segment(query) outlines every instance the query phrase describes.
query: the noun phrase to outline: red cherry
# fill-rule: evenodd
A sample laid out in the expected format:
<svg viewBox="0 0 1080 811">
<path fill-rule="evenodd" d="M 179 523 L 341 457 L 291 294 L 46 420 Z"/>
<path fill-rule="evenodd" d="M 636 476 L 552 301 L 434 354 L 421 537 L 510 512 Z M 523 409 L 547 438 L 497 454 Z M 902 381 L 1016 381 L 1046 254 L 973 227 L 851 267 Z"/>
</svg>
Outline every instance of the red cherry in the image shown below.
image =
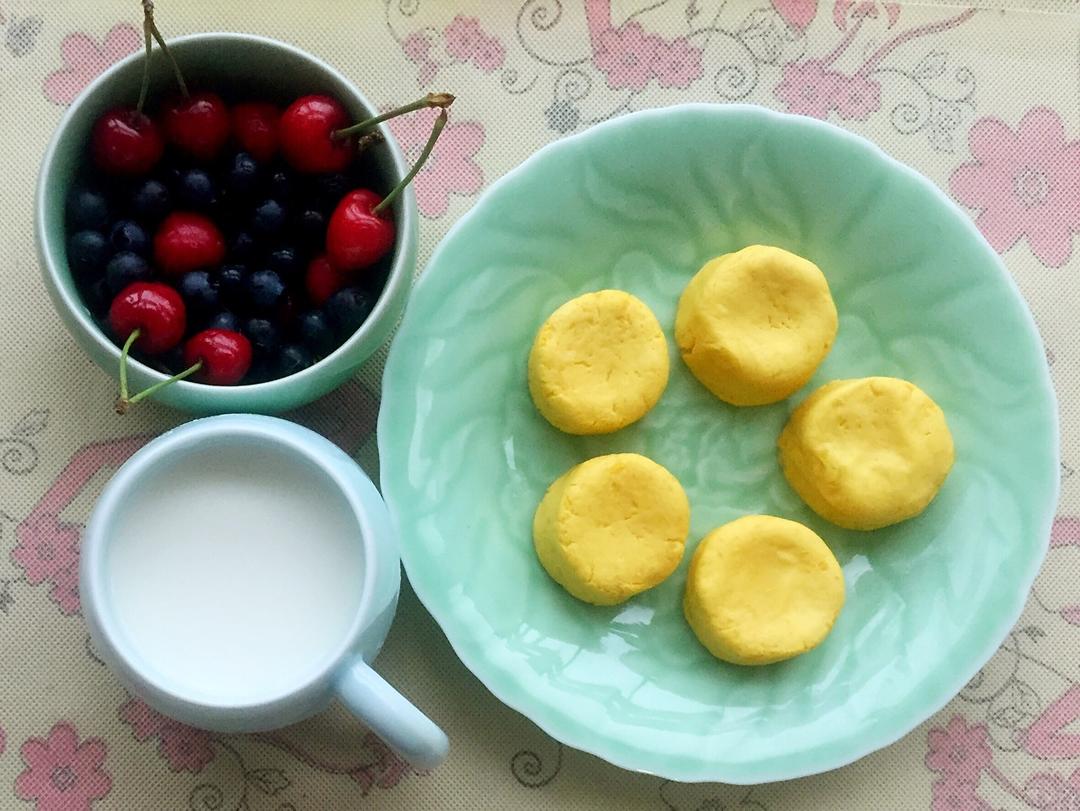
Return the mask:
<svg viewBox="0 0 1080 811">
<path fill-rule="evenodd" d="M 252 348 L 248 339 L 239 332 L 221 329 L 207 329 L 193 335 L 185 344 L 183 354 L 185 364 L 190 367 L 201 361 L 203 365 L 198 374 L 200 381 L 216 385 L 231 385 L 239 382 L 249 370 L 252 359 Z"/>
<path fill-rule="evenodd" d="M 309 95 L 296 100 L 282 114 L 279 124 L 279 134 L 281 150 L 288 163 L 299 171 L 310 173 L 338 172 L 344 170 L 353 158 L 354 150 L 349 138 L 333 138 L 332 133 L 349 125 L 349 117 L 343 105 L 332 97 L 321 95 Z"/>
<path fill-rule="evenodd" d="M 308 264 L 305 275 L 305 287 L 309 298 L 316 306 L 321 306 L 336 292 L 352 283 L 351 273 L 336 271 L 325 254 L 316 257 Z"/>
<path fill-rule="evenodd" d="M 154 259 L 159 268 L 166 274 L 175 275 L 220 264 L 225 256 L 225 242 L 221 233 L 214 223 L 202 215 L 186 212 L 175 212 L 167 217 L 160 225 L 154 239 Z"/>
<path fill-rule="evenodd" d="M 371 190 L 361 189 L 349 192 L 341 200 L 331 216 L 328 226 L 326 241 L 327 255 L 334 268 L 340 272 L 358 270 L 372 265 L 388 253 L 394 245 L 396 231 L 393 221 L 372 211 L 383 199 Z"/>
<path fill-rule="evenodd" d="M 232 131 L 237 142 L 242 149 L 250 154 L 257 160 L 265 162 L 271 159 L 278 151 L 278 124 L 281 113 L 274 104 L 254 102 L 236 105 L 232 111 Z"/>
<path fill-rule="evenodd" d="M 155 123 L 146 115 L 134 109 L 126 108 L 116 108 L 105 113 L 96 122 L 91 135 L 92 151 L 97 166 L 106 173 L 124 175 L 136 175 L 148 173 L 161 158 L 164 148 L 162 137 Z"/>
<path fill-rule="evenodd" d="M 186 328 L 186 312 L 184 303 L 177 291 L 166 284 L 147 282 L 136 282 L 123 289 L 112 301 L 108 315 L 109 325 L 118 340 L 125 341 L 135 329 L 139 329 L 139 336 L 135 341 L 135 347 L 150 354 L 156 354 L 166 351 L 180 343 Z"/>
<path fill-rule="evenodd" d="M 229 112 L 224 102 L 216 93 L 205 92 L 172 99 L 164 105 L 162 117 L 167 140 L 183 151 L 201 160 L 209 160 L 216 156 L 228 138 L 230 129 Z"/>
</svg>

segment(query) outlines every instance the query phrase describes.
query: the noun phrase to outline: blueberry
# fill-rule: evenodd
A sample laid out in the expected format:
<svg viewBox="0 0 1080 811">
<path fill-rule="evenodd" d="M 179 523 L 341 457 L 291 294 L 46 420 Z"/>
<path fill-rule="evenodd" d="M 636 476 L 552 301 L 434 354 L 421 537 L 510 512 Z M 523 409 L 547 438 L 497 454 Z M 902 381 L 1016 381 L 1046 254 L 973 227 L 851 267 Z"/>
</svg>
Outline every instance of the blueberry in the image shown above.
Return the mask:
<svg viewBox="0 0 1080 811">
<path fill-rule="evenodd" d="M 132 220 L 119 220 L 114 225 L 109 234 L 109 241 L 113 252 L 120 252 L 127 251 L 144 256 L 148 255 L 150 243 L 146 232 L 142 227 Z"/>
<path fill-rule="evenodd" d="M 301 240 L 305 246 L 321 250 L 324 244 L 327 224 L 327 219 L 322 212 L 314 209 L 309 209 L 302 212 L 297 223 L 297 230 Z"/>
<path fill-rule="evenodd" d="M 251 260 L 255 255 L 257 247 L 256 241 L 252 235 L 245 231 L 239 231 L 231 239 L 229 245 L 229 257 L 233 260 L 239 262 L 246 262 Z"/>
<path fill-rule="evenodd" d="M 296 248 L 289 246 L 281 246 L 270 253 L 267 259 L 267 267 L 282 276 L 291 276 L 297 273 L 301 268 L 301 262 Z"/>
<path fill-rule="evenodd" d="M 345 340 L 361 326 L 373 309 L 374 303 L 372 296 L 366 291 L 358 287 L 348 287 L 339 291 L 330 297 L 326 303 L 325 307 L 328 318 L 337 335 L 341 340 Z"/>
<path fill-rule="evenodd" d="M 252 220 L 252 226 L 254 231 L 261 235 L 270 236 L 278 234 L 285 225 L 286 221 L 286 212 L 280 203 L 272 199 L 261 202 L 254 210 Z"/>
<path fill-rule="evenodd" d="M 189 169 L 181 173 L 177 189 L 177 196 L 182 204 L 198 209 L 204 209 L 210 207 L 215 200 L 216 190 L 214 183 L 207 172 L 201 169 Z"/>
<path fill-rule="evenodd" d="M 291 176 L 287 171 L 279 169 L 273 172 L 270 176 L 268 182 L 268 190 L 271 197 L 280 200 L 286 201 L 290 199 L 293 189 L 293 182 Z"/>
<path fill-rule="evenodd" d="M 187 306 L 194 314 L 206 314 L 215 310 L 219 305 L 219 293 L 210 273 L 204 270 L 199 270 L 186 273 L 180 279 L 178 289 Z"/>
<path fill-rule="evenodd" d="M 276 272 L 269 270 L 261 270 L 251 274 L 247 283 L 248 297 L 254 309 L 264 313 L 273 312 L 282 302 L 285 292 L 285 286 L 280 277 Z"/>
<path fill-rule="evenodd" d="M 377 301 L 389 277 L 389 267 L 382 265 L 378 265 L 368 269 L 362 275 L 362 287 L 373 295 L 373 301 Z"/>
<path fill-rule="evenodd" d="M 297 331 L 301 340 L 316 356 L 320 357 L 330 354 L 338 345 L 331 328 L 324 314 L 318 310 L 313 310 L 302 313 L 297 320 Z"/>
<path fill-rule="evenodd" d="M 178 190 L 184 171 L 179 165 L 172 161 L 166 161 L 161 170 L 164 181 L 169 188 L 171 188 L 174 193 Z"/>
<path fill-rule="evenodd" d="M 87 307 L 92 314 L 99 318 L 105 318 L 109 310 L 112 298 L 112 294 L 105 278 L 100 278 L 84 289 L 84 297 Z"/>
<path fill-rule="evenodd" d="M 132 195 L 131 202 L 133 216 L 144 223 L 155 225 L 170 212 L 171 204 L 171 196 L 167 187 L 163 182 L 153 179 L 148 179 L 138 186 Z"/>
<path fill-rule="evenodd" d="M 328 211 L 332 211 L 338 203 L 352 187 L 351 180 L 343 173 L 333 173 L 318 176 L 315 181 L 315 189 L 318 200 Z"/>
<path fill-rule="evenodd" d="M 96 231 L 86 230 L 77 232 L 70 237 L 67 248 L 69 265 L 76 275 L 85 277 L 99 273 L 103 269 L 110 254 L 108 243 L 102 234 Z"/>
<path fill-rule="evenodd" d="M 230 193 L 228 189 L 219 189 L 209 204 L 203 209 L 208 217 L 215 221 L 218 226 L 224 230 L 231 232 L 243 213 L 245 213 L 243 201 L 235 194 Z"/>
<path fill-rule="evenodd" d="M 67 201 L 67 213 L 68 227 L 74 230 L 88 229 L 93 230 L 104 230 L 109 222 L 109 206 L 106 198 L 102 193 L 83 188 L 79 188 L 72 192 Z"/>
<path fill-rule="evenodd" d="M 262 318 L 249 318 L 242 324 L 242 331 L 252 344 L 253 351 L 256 355 L 265 356 L 271 355 L 276 352 L 279 345 L 279 332 L 276 326 L 269 320 Z"/>
<path fill-rule="evenodd" d="M 221 267 L 217 275 L 217 284 L 220 297 L 226 305 L 237 307 L 243 304 L 247 292 L 248 270 L 243 264 L 229 264 Z"/>
<path fill-rule="evenodd" d="M 161 368 L 161 370 L 169 374 L 176 374 L 188 368 L 184 361 L 183 342 L 157 357 L 157 363 Z"/>
<path fill-rule="evenodd" d="M 148 280 L 152 274 L 150 266 L 145 259 L 137 254 L 125 251 L 115 254 L 106 266 L 106 278 L 111 292 L 115 295 L 134 282 Z"/>
<path fill-rule="evenodd" d="M 235 314 L 227 310 L 223 310 L 218 313 L 209 320 L 207 324 L 207 328 L 212 329 L 219 329 L 233 331 L 235 332 L 240 330 L 239 321 Z"/>
<path fill-rule="evenodd" d="M 252 194 L 257 187 L 259 180 L 259 166 L 253 157 L 245 152 L 239 152 L 233 158 L 228 167 L 226 184 L 228 189 L 237 195 L 244 196 Z"/>
<path fill-rule="evenodd" d="M 272 355 L 268 355 L 257 353 L 253 353 L 252 363 L 248 372 L 244 379 L 244 383 L 255 383 L 264 382 L 275 378 L 274 370 L 276 363 L 276 357 Z"/>
<path fill-rule="evenodd" d="M 308 350 L 302 346 L 293 344 L 284 346 L 278 355 L 277 376 L 284 377 L 296 373 L 312 365 L 313 359 Z"/>
</svg>

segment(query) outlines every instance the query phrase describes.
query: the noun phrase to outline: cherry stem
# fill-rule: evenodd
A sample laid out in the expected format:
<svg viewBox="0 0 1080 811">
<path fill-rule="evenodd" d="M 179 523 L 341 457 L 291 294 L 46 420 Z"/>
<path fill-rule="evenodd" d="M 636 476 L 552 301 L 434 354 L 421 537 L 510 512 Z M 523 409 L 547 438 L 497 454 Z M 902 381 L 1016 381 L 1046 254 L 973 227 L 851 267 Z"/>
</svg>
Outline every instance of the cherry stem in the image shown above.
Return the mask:
<svg viewBox="0 0 1080 811">
<path fill-rule="evenodd" d="M 203 367 L 204 362 L 199 359 L 195 364 L 165 380 L 159 382 L 136 394 L 128 400 L 128 405 L 133 405 L 151 396 L 160 390 L 171 384 L 184 380 L 197 372 Z"/>
<path fill-rule="evenodd" d="M 407 175 L 387 194 L 385 198 L 372 209 L 372 213 L 377 215 L 391 204 L 394 200 L 413 179 L 420 170 L 431 154 L 438 138 L 447 122 L 448 116 L 445 108 L 442 108 L 435 120 L 431 134 L 422 152 Z"/>
<path fill-rule="evenodd" d="M 115 409 L 118 414 L 124 414 L 130 406 L 148 398 L 161 389 L 175 382 L 185 379 L 200 370 L 204 362 L 200 360 L 191 366 L 166 380 L 157 383 L 130 397 L 127 376 L 127 363 L 131 347 L 142 332 L 137 327 L 129 335 L 122 348 L 120 363 L 120 394 L 115 404 Z"/>
<path fill-rule="evenodd" d="M 366 130 L 383 122 L 414 111 L 431 107 L 438 107 L 445 111 L 453 102 L 456 98 L 450 93 L 428 93 L 424 97 L 404 106 L 396 108 L 386 113 L 370 118 L 348 127 L 333 132 L 331 137 L 340 138 L 362 133 Z"/>
<path fill-rule="evenodd" d="M 148 94 L 150 79 L 150 63 L 152 51 L 152 35 L 144 19 L 145 55 L 141 87 L 137 105 L 137 112 L 142 113 Z"/>
<path fill-rule="evenodd" d="M 141 333 L 141 329 L 135 328 L 129 335 L 122 348 L 120 360 L 119 378 L 120 388 L 120 401 L 127 401 L 129 392 L 127 374 L 127 365 L 130 349 Z"/>
<path fill-rule="evenodd" d="M 191 97 L 178 64 L 171 53 L 154 20 L 154 0 L 142 0 L 144 11 L 144 29 L 147 39 L 152 35 L 170 62 L 182 94 L 185 99 Z M 145 75 L 144 82 L 148 82 L 148 64 Z"/>
<path fill-rule="evenodd" d="M 125 414 L 128 408 L 151 396 L 160 390 L 176 382 L 182 381 L 199 371 L 204 365 L 203 361 L 199 360 L 195 364 L 165 380 L 160 381 L 129 398 L 122 395 L 117 401 L 115 406 L 117 414 Z"/>
<path fill-rule="evenodd" d="M 372 131 L 361 136 L 357 139 L 356 146 L 356 150 L 357 154 L 361 154 L 371 147 L 385 140 L 379 131 Z"/>
</svg>

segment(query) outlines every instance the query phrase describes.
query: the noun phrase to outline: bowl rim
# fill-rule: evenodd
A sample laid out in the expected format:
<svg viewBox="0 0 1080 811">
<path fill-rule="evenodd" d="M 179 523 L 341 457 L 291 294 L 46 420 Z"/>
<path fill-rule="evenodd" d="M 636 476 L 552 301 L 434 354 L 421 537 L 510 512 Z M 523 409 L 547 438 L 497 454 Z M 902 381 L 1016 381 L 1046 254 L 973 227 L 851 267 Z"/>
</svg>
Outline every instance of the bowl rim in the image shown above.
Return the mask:
<svg viewBox="0 0 1080 811">
<path fill-rule="evenodd" d="M 201 396 L 226 405 L 239 397 L 260 398 L 303 387 L 310 381 L 350 363 L 349 356 L 372 334 L 380 331 L 384 319 L 394 315 L 396 301 L 411 288 L 418 226 L 418 213 L 414 188 L 410 183 L 398 199 L 394 254 L 387 280 L 371 312 L 361 326 L 344 342 L 328 355 L 300 372 L 263 382 L 229 386 L 221 386 L 182 380 L 172 384 L 178 393 Z M 146 57 L 140 49 L 111 65 L 84 88 L 66 110 L 55 128 L 40 164 L 36 189 L 34 230 L 42 271 L 57 309 L 63 308 L 70 317 L 69 328 L 77 329 L 90 338 L 113 359 L 117 369 L 122 350 L 96 322 L 74 288 L 74 279 L 47 236 L 48 189 L 60 145 L 68 135 L 71 124 L 91 97 L 128 66 Z M 377 109 L 353 81 L 327 62 L 292 44 L 261 35 L 233 32 L 201 32 L 167 39 L 169 47 L 216 42 L 244 42 L 284 52 L 307 63 L 337 83 L 350 89 L 352 100 L 374 114 Z M 395 184 L 410 170 L 400 147 L 385 121 L 377 127 L 389 152 Z M 130 356 L 129 367 L 153 383 L 169 379 L 167 375 Z M 72 284 L 63 282 L 66 273 Z"/>
<path fill-rule="evenodd" d="M 991 643 L 963 667 L 955 670 L 956 677 L 941 685 L 911 716 L 909 722 L 867 738 L 849 754 L 823 763 L 808 758 L 748 774 L 716 763 L 706 765 L 667 762 L 653 767 L 632 750 L 613 750 L 600 744 L 605 739 L 585 734 L 575 722 L 559 712 L 537 713 L 537 702 L 500 667 L 487 644 L 475 638 L 465 622 L 455 620 L 449 612 L 438 613 L 439 591 L 414 565 L 415 550 L 398 523 L 398 513 L 407 507 L 396 498 L 389 474 L 391 467 L 384 461 L 380 473 L 380 490 L 398 530 L 402 563 L 416 595 L 439 626 L 458 658 L 502 703 L 525 716 L 558 741 L 624 769 L 690 783 L 718 781 L 736 785 L 753 785 L 811 776 L 843 767 L 896 742 L 945 707 L 994 655 L 1022 614 L 1032 587 L 1047 554 L 1060 490 L 1060 421 L 1057 400 L 1047 364 L 1043 362 L 1036 372 L 1050 411 L 1048 462 L 1056 473 L 1040 507 L 1042 547 L 1030 559 L 1026 570 L 1016 572 L 1016 589 L 1000 598 L 1009 604 L 1002 616 L 1004 621 L 987 636 Z M 446 246 L 476 217 L 485 197 L 514 182 L 551 153 L 574 148 L 600 133 L 632 127 L 637 121 L 688 114 L 757 116 L 764 127 L 776 122 L 818 130 L 867 152 L 871 157 L 925 189 L 956 214 L 959 227 L 984 247 L 988 265 L 995 269 L 1020 304 L 1027 333 L 1040 347 L 1043 342 L 1027 302 L 1003 261 L 978 230 L 973 221 L 935 182 L 898 160 L 869 139 L 826 121 L 787 113 L 748 103 L 686 103 L 636 111 L 597 123 L 583 131 L 546 144 L 486 188 L 474 205 L 450 227 L 425 266 L 437 265 Z M 389 459 L 391 417 L 387 394 L 399 358 L 407 351 L 402 341 L 395 339 L 390 348 L 384 370 L 383 401 L 377 424 L 377 442 L 381 459 Z M 420 317 L 417 310 L 411 310 L 402 321 L 397 337 L 407 334 L 410 320 Z M 426 272 L 419 275 L 413 290 L 422 290 L 430 278 Z"/>
</svg>

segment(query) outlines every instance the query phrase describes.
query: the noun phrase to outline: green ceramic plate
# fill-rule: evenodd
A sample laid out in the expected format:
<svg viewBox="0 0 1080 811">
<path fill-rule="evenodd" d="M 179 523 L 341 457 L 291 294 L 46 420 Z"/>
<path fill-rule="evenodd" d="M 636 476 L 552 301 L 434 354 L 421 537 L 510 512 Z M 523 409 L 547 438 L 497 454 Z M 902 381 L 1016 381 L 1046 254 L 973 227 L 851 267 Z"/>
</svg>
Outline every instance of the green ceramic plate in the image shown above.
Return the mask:
<svg viewBox="0 0 1080 811">
<path fill-rule="evenodd" d="M 678 779 L 751 783 L 791 778 L 843 765 L 899 738 L 942 706 L 988 659 L 1017 618 L 1046 549 L 1058 481 L 1056 414 L 1047 368 L 1032 319 L 1001 263 L 967 219 L 932 184 L 859 138 L 826 124 L 743 106 L 688 106 L 625 116 L 542 150 L 492 187 L 445 239 L 418 284 L 387 364 L 379 431 L 383 492 L 398 525 L 409 579 L 465 663 L 497 696 L 560 740 L 622 766 Z M 673 351 L 671 382 L 660 404 L 642 422 L 610 437 L 575 438 L 552 429 L 533 408 L 526 387 L 526 358 L 535 330 L 558 304 L 585 291 L 620 287 L 646 300 L 670 333 L 679 292 L 705 259 L 755 243 L 776 244 L 815 260 L 827 275 L 840 313 L 839 340 L 809 386 L 786 403 L 740 410 L 718 402 L 694 380 Z M 922 517 L 868 535 L 841 530 L 815 517 L 788 488 L 777 465 L 775 439 L 796 402 L 830 378 L 893 374 L 914 380 L 943 406 L 956 441 L 957 463 L 938 497 Z M 827 540 L 845 569 L 848 601 L 830 637 L 807 656 L 764 668 L 739 668 L 711 659 L 686 626 L 679 608 L 690 550 L 707 530 L 745 513 L 768 513 L 804 521 Z M 594 608 L 568 597 L 540 568 L 531 545 L 531 516 L 547 485 L 577 461 L 613 451 L 640 451 L 669 468 L 686 487 L 692 506 L 691 540 L 681 569 L 662 585 L 616 608 Z"/>
</svg>

